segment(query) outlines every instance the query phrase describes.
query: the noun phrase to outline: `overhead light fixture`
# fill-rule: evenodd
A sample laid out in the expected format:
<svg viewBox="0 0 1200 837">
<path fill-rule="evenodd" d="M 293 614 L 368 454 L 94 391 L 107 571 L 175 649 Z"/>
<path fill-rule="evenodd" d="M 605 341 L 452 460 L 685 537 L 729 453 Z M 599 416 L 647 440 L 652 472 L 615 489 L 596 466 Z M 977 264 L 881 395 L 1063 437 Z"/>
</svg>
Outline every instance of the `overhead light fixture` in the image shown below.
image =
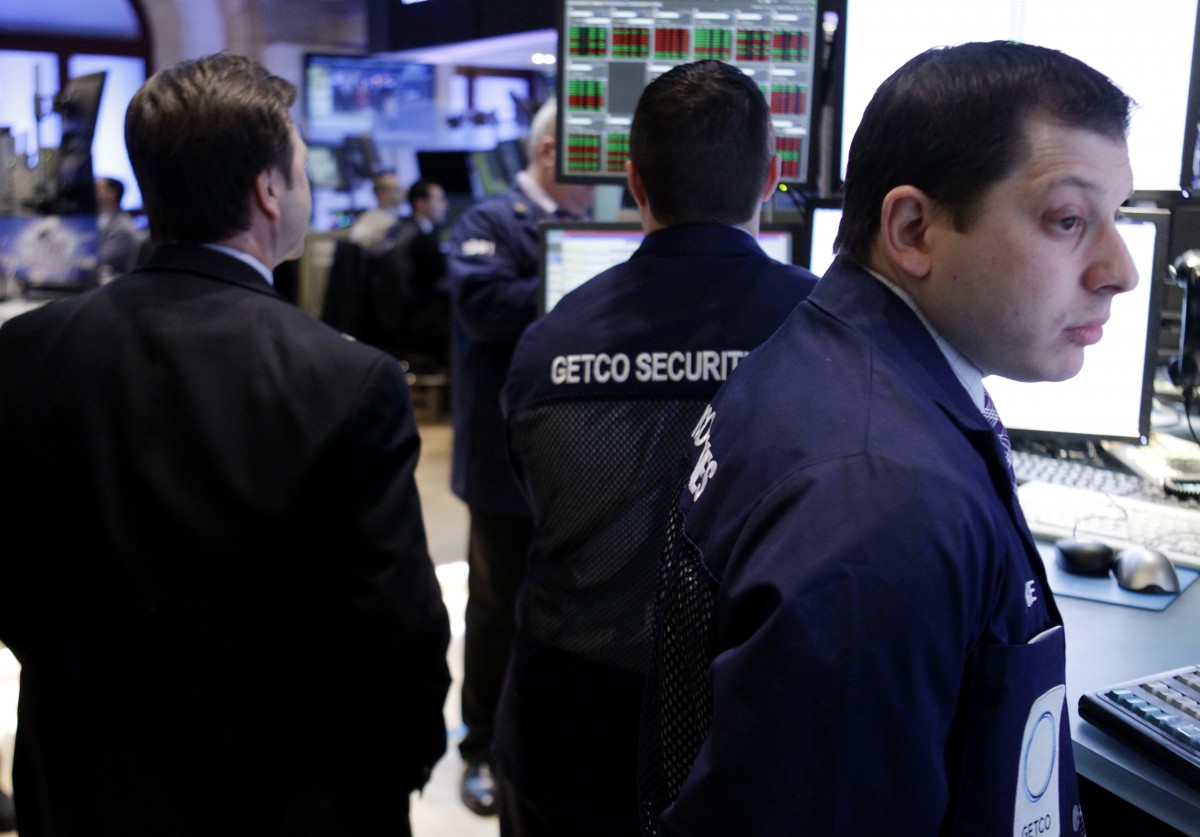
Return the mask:
<svg viewBox="0 0 1200 837">
<path fill-rule="evenodd" d="M 552 65 L 556 63 L 556 58 L 555 54 L 537 52 L 532 55 L 532 62 L 536 65 Z"/>
</svg>

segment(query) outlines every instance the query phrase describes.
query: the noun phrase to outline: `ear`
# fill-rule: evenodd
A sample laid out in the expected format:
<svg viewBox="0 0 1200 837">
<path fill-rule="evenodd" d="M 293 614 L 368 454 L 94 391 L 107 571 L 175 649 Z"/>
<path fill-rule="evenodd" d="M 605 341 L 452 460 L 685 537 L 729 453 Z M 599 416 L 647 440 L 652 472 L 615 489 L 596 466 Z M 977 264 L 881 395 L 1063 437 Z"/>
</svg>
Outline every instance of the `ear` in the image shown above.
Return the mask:
<svg viewBox="0 0 1200 837">
<path fill-rule="evenodd" d="M 930 246 L 928 234 L 937 206 L 923 191 L 913 186 L 906 185 L 894 188 L 884 196 L 881 208 L 881 220 L 879 245 L 887 259 L 905 274 L 914 278 L 922 278 L 928 275 L 931 269 Z"/>
<path fill-rule="evenodd" d="M 644 184 L 640 172 L 631 161 L 626 161 L 625 166 L 627 181 L 629 190 L 639 208 L 644 208 L 648 205 L 648 201 Z"/>
<path fill-rule="evenodd" d="M 536 155 L 539 160 L 550 166 L 554 165 L 557 146 L 556 140 L 553 134 L 547 134 L 538 142 Z"/>
<path fill-rule="evenodd" d="M 767 181 L 764 187 L 760 202 L 765 202 L 771 199 L 781 179 L 782 171 L 782 157 L 776 153 L 772 158 L 768 173 Z"/>
<path fill-rule="evenodd" d="M 271 220 L 276 220 L 281 216 L 280 195 L 284 185 L 282 181 L 282 173 L 271 166 L 259 172 L 254 181 L 254 200 L 257 207 Z"/>
</svg>

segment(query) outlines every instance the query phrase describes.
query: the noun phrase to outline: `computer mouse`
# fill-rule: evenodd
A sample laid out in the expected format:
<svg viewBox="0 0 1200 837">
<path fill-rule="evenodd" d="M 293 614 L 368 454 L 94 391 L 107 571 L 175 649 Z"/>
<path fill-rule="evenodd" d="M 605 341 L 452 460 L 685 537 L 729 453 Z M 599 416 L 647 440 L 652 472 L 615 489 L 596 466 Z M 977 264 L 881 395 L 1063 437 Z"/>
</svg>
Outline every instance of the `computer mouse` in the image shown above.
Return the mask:
<svg viewBox="0 0 1200 837">
<path fill-rule="evenodd" d="M 1178 574 L 1169 558 L 1161 552 L 1147 548 L 1127 548 L 1117 554 L 1114 571 L 1118 584 L 1121 588 L 1135 592 L 1158 593 L 1178 593 L 1180 589 Z"/>
<path fill-rule="evenodd" d="M 1105 576 L 1112 569 L 1114 562 L 1114 550 L 1109 546 L 1099 541 L 1070 538 L 1062 538 L 1055 542 L 1055 559 L 1058 566 L 1065 571 L 1072 574 L 1095 577 Z"/>
</svg>

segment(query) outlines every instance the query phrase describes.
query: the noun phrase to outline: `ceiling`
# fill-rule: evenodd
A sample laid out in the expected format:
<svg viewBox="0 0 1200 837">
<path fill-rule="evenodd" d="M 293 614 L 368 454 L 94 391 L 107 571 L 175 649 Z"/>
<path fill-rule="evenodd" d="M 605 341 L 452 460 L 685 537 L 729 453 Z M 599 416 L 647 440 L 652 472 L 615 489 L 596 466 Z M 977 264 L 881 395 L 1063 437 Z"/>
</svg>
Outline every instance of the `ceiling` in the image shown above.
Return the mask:
<svg viewBox="0 0 1200 837">
<path fill-rule="evenodd" d="M 28 33 L 65 34 L 117 38 L 136 38 L 140 33 L 140 22 L 128 0 L 37 0 L 34 2 L 7 2 L 0 4 L 0 29 Z"/>
<path fill-rule="evenodd" d="M 557 51 L 557 36 L 554 30 L 546 29 L 479 40 L 390 53 L 389 56 L 417 62 L 451 66 L 469 66 L 529 70 L 543 70 L 550 69 L 545 65 L 534 64 L 533 55 L 555 56 Z"/>
<path fill-rule="evenodd" d="M 140 32 L 140 24 L 129 0 L 7 0 L 0 3 L 0 30 L 48 34 L 64 34 L 119 38 L 136 38 Z M 406 51 L 391 54 L 408 60 L 451 66 L 471 66 L 526 70 L 547 70 L 548 65 L 534 63 L 533 55 L 554 56 L 558 47 L 555 30 L 546 29 L 493 38 Z M 328 24 L 359 22 L 358 30 L 360 38 L 365 20 L 363 0 L 257 0 L 265 33 L 269 39 L 305 42 L 324 33 L 328 37 L 332 32 Z"/>
</svg>

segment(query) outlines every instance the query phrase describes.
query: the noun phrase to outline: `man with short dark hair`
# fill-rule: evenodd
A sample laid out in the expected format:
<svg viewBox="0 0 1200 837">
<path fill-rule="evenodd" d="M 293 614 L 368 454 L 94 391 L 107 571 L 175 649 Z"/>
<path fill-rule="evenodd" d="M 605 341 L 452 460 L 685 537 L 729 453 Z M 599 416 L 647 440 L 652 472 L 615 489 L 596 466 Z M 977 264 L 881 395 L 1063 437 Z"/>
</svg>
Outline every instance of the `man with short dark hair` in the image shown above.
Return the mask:
<svg viewBox="0 0 1200 837">
<path fill-rule="evenodd" d="M 658 824 L 666 835 L 1022 834 L 1084 834 L 1065 695 L 1064 629 L 1036 545 L 1022 517 L 1007 460 L 1006 439 L 982 383 L 992 373 L 1021 380 L 1063 380 L 1079 372 L 1087 346 L 1099 340 L 1114 295 L 1134 287 L 1138 276 L 1115 224 L 1133 184 L 1125 137 L 1131 103 L 1108 79 L 1070 56 L 1035 46 L 1000 42 L 931 50 L 903 65 L 875 92 L 849 150 L 839 255 L 816 289 L 720 392 L 692 436 L 693 469 L 679 507 L 677 547 L 714 586 L 712 647 L 683 649 L 706 656 L 712 720 L 678 794 Z M 656 687 L 674 698 L 669 659 Z"/>
<path fill-rule="evenodd" d="M 519 340 L 503 394 L 512 454 L 535 519 L 528 569 L 518 600 L 518 632 L 500 708 L 496 747 L 501 777 L 501 827 L 504 834 L 615 837 L 637 833 L 636 780 L 638 718 L 649 657 L 650 612 L 657 561 L 665 536 L 663 525 L 680 486 L 680 449 L 704 406 L 745 355 L 763 341 L 810 291 L 816 279 L 804 269 L 772 261 L 757 244 L 761 204 L 772 196 L 780 175 L 769 109 L 758 84 L 739 70 L 721 62 L 707 61 L 675 67 L 648 85 L 637 104 L 631 127 L 628 184 L 640 210 L 645 240 L 628 261 L 600 274 L 566 296 Z"/>
<path fill-rule="evenodd" d="M 303 143 L 289 115 L 295 88 L 244 57 L 221 53 L 155 73 L 131 99 L 125 139 L 157 246 L 143 266 L 95 291 L 52 303 L 0 326 L 0 504 L 18 525 L 0 560 L 0 637 L 22 665 L 14 792 L 23 837 L 117 834 L 133 837 L 229 834 L 313 837 L 409 834 L 408 793 L 423 786 L 445 747 L 448 621 L 426 545 L 414 475 L 420 445 L 402 370 L 396 360 L 344 337 L 281 299 L 271 285 L 273 267 L 301 253 L 311 209 Z"/>
</svg>

